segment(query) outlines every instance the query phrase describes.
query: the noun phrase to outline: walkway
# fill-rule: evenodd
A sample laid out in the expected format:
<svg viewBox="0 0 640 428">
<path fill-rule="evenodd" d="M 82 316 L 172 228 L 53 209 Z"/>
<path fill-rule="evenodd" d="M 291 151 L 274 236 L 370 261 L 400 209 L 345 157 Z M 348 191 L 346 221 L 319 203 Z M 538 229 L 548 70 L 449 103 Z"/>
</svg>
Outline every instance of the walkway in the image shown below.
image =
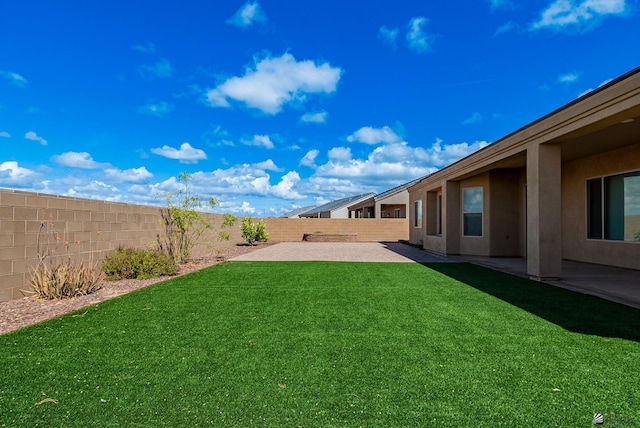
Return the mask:
<svg viewBox="0 0 640 428">
<path fill-rule="evenodd" d="M 420 263 L 437 262 L 449 262 L 454 261 L 442 256 L 432 254 L 421 249 L 404 244 L 395 242 L 384 243 L 370 242 L 335 243 L 309 242 L 284 242 L 234 258 L 233 261 L 332 261 L 355 262 L 392 262 L 399 263 L 416 262 Z"/>
<path fill-rule="evenodd" d="M 526 259 L 520 258 L 456 257 L 450 258 L 434 254 L 418 248 L 397 242 L 381 243 L 370 242 L 342 243 L 285 242 L 268 247 L 234 258 L 233 261 L 333 261 L 356 262 L 430 263 L 439 262 L 469 262 L 517 275 L 526 277 Z M 550 284 L 587 294 L 593 295 L 640 309 L 640 271 L 568 261 L 563 261 L 563 278 L 558 281 L 548 281 Z"/>
</svg>

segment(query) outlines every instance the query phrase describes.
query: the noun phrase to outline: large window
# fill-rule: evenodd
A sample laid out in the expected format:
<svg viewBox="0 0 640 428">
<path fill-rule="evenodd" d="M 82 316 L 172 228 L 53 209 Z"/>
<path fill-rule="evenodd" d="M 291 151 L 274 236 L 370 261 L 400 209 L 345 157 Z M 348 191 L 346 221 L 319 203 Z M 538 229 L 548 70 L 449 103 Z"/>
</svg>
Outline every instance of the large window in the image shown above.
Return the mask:
<svg viewBox="0 0 640 428">
<path fill-rule="evenodd" d="M 587 180 L 587 236 L 591 239 L 599 239 L 625 241 L 640 241 L 640 171 L 630 173 L 598 178 Z"/>
<path fill-rule="evenodd" d="M 475 187 L 473 188 L 467 188 L 463 189 L 463 236 L 482 236 L 483 210 L 483 187 Z"/>
<path fill-rule="evenodd" d="M 422 200 L 419 200 L 414 202 L 414 227 L 418 228 L 422 227 Z"/>
</svg>

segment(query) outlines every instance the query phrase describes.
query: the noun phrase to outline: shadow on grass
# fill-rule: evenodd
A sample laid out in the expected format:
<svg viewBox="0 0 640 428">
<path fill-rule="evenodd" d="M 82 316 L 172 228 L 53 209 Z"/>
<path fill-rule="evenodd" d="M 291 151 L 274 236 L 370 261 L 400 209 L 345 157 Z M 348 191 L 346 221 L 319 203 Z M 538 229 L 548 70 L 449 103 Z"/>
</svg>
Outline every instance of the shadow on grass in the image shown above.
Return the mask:
<svg viewBox="0 0 640 428">
<path fill-rule="evenodd" d="M 604 337 L 615 337 L 640 342 L 640 310 L 593 296 L 587 295 L 519 277 L 468 263 L 422 263 L 424 266 L 470 286 L 573 332 Z"/>
</svg>

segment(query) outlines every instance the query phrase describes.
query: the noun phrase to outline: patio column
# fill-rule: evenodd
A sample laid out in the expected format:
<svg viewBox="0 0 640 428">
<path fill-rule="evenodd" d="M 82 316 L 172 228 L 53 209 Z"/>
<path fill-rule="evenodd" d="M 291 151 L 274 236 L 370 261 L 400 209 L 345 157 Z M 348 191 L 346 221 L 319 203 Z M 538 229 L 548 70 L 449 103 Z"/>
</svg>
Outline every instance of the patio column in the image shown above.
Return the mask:
<svg viewBox="0 0 640 428">
<path fill-rule="evenodd" d="M 562 254 L 561 227 L 561 146 L 552 144 L 536 144 L 527 149 L 527 274 L 533 279 L 539 280 L 550 279 L 558 279 L 561 275 Z"/>
<path fill-rule="evenodd" d="M 461 207 L 460 182 L 447 181 L 443 187 L 443 228 L 442 232 L 445 245 L 444 252 L 449 255 L 459 255 L 460 251 L 461 223 Z"/>
</svg>

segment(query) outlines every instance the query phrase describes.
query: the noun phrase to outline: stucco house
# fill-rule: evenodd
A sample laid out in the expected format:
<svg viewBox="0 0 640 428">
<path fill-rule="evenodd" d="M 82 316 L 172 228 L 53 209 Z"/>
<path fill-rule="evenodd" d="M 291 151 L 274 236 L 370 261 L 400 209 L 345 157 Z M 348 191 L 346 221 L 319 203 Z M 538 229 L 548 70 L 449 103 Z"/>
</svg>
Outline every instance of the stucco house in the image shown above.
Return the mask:
<svg viewBox="0 0 640 428">
<path fill-rule="evenodd" d="M 355 215 L 349 210 L 349 206 L 360 202 L 374 196 L 374 193 L 357 195 L 335 200 L 300 214 L 299 215 L 300 218 L 351 218 Z"/>
<path fill-rule="evenodd" d="M 421 180 L 410 187 L 410 241 L 432 251 L 444 254 L 526 258 L 528 275 L 535 279 L 561 278 L 562 259 L 567 260 L 640 269 L 640 71 L 639 67 L 510 134 L 473 154 Z"/>
<path fill-rule="evenodd" d="M 356 204 L 349 206 L 348 210 L 353 211 L 356 218 L 407 218 L 408 214 L 409 198 L 408 188 L 419 181 L 421 179 L 415 179 L 369 198 Z"/>
</svg>

